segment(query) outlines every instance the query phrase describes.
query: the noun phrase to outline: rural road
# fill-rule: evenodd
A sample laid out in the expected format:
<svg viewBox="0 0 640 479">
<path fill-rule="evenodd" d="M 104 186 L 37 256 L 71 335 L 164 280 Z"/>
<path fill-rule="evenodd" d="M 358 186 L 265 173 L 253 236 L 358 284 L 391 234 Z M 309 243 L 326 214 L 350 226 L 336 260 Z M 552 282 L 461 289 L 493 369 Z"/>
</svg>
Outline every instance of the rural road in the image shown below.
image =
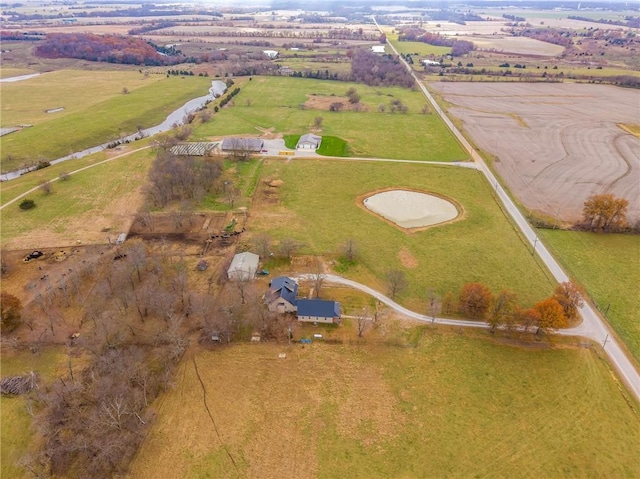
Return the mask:
<svg viewBox="0 0 640 479">
<path fill-rule="evenodd" d="M 505 209 L 531 246 L 533 253 L 537 254 L 557 281 L 563 283 L 571 280 L 538 237 L 536 233 L 526 220 L 482 158 L 465 138 L 440 107 L 425 86 L 417 77 L 411 67 L 405 62 L 391 43 L 386 43 L 402 61 L 431 105 L 462 145 L 493 187 L 496 195 Z M 600 343 L 614 367 L 638 400 L 640 400 L 640 374 L 610 330 L 608 325 L 586 300 L 580 310 L 583 323 L 574 328 L 562 330 L 560 334 L 582 336 Z"/>
</svg>

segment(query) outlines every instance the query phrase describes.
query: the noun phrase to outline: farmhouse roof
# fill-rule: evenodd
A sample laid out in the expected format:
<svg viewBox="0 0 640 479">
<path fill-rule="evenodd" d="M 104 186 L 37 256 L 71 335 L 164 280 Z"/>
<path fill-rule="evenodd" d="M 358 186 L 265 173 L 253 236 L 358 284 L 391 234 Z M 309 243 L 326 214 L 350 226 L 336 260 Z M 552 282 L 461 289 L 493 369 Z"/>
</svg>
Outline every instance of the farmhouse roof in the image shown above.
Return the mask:
<svg viewBox="0 0 640 479">
<path fill-rule="evenodd" d="M 301 136 L 297 144 L 297 146 L 301 145 L 305 143 L 309 143 L 313 145 L 315 147 L 313 148 L 318 148 L 322 140 L 322 137 L 311 133 L 308 133 Z"/>
<path fill-rule="evenodd" d="M 232 279 L 251 279 L 257 270 L 259 262 L 259 255 L 249 252 L 244 252 L 235 255 L 228 270 L 228 277 Z"/>
<path fill-rule="evenodd" d="M 222 145 L 221 147 L 223 151 L 229 151 L 240 150 L 260 152 L 264 144 L 264 141 L 258 138 L 226 138 L 222 140 Z"/>
<path fill-rule="evenodd" d="M 385 52 L 385 46 L 383 45 L 375 45 L 370 47 L 373 53 L 380 53 L 384 54 Z"/>
<path fill-rule="evenodd" d="M 270 289 L 267 297 L 267 301 L 270 302 L 278 298 L 284 299 L 293 305 L 296 305 L 296 297 L 298 289 L 298 284 L 291 278 L 284 276 L 273 278 L 270 284 Z"/>
<path fill-rule="evenodd" d="M 298 299 L 297 302 L 298 312 L 298 316 L 305 316 L 329 318 L 340 317 L 340 303 L 335 301 L 322 300 L 316 299 Z"/>
</svg>

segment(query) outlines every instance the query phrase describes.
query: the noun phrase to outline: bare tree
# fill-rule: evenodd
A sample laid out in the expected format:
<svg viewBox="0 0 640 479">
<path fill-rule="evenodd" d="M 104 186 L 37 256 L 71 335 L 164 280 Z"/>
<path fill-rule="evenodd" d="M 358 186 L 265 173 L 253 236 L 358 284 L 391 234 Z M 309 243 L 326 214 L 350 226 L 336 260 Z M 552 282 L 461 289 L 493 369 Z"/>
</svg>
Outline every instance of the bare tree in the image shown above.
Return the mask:
<svg viewBox="0 0 640 479">
<path fill-rule="evenodd" d="M 391 298 L 395 299 L 396 295 L 407 289 L 408 283 L 404 272 L 400 270 L 396 269 L 389 269 L 385 274 L 385 278 L 388 292 Z"/>
<path fill-rule="evenodd" d="M 355 262 L 358 254 L 358 250 L 356 242 L 353 238 L 349 238 L 342 246 L 342 253 L 347 261 L 351 263 Z"/>
<path fill-rule="evenodd" d="M 323 121 L 323 117 L 321 116 L 316 116 L 314 119 L 314 125 L 313 125 L 316 130 L 320 130 L 322 127 Z"/>
<path fill-rule="evenodd" d="M 232 209 L 235 203 L 240 197 L 240 190 L 232 184 L 225 184 L 225 199 Z"/>
<path fill-rule="evenodd" d="M 279 245 L 279 252 L 281 256 L 285 257 L 290 259 L 300 247 L 300 243 L 295 240 L 291 238 L 284 238 Z"/>
<path fill-rule="evenodd" d="M 367 327 L 371 320 L 370 313 L 368 308 L 362 308 L 361 312 L 356 316 L 358 335 L 358 337 L 362 337 Z"/>
<path fill-rule="evenodd" d="M 254 251 L 263 259 L 269 257 L 271 250 L 271 237 L 266 233 L 260 233 L 253 238 L 252 243 Z"/>
<path fill-rule="evenodd" d="M 320 298 L 321 290 L 327 277 L 324 271 L 323 265 L 319 258 L 316 258 L 315 265 L 315 271 L 313 277 L 314 292 L 315 298 Z"/>
<path fill-rule="evenodd" d="M 53 186 L 50 180 L 47 180 L 40 183 L 39 188 L 45 195 L 50 195 L 53 191 Z"/>
<path fill-rule="evenodd" d="M 426 300 L 427 304 L 426 305 L 427 313 L 431 318 L 433 324 L 437 315 L 440 309 L 441 299 L 436 290 L 432 288 L 428 288 L 426 292 Z"/>
</svg>

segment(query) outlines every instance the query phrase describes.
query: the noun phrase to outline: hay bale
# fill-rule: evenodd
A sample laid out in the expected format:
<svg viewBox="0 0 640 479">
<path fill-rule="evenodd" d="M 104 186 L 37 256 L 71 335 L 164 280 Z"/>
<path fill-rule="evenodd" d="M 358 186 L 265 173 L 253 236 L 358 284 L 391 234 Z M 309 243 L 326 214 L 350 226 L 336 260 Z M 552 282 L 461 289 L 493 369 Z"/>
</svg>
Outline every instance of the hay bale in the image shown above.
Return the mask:
<svg viewBox="0 0 640 479">
<path fill-rule="evenodd" d="M 285 183 L 281 180 L 274 180 L 270 182 L 269 185 L 271 187 L 277 188 L 283 185 Z"/>
</svg>

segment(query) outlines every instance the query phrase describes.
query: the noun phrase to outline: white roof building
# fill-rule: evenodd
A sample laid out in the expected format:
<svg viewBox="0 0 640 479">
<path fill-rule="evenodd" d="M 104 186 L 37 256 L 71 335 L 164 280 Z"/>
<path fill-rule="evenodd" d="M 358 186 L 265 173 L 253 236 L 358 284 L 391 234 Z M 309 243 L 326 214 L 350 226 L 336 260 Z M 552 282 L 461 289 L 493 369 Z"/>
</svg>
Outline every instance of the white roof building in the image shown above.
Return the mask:
<svg viewBox="0 0 640 479">
<path fill-rule="evenodd" d="M 375 45 L 370 47 L 373 53 L 384 54 L 385 52 L 385 45 Z"/>
<path fill-rule="evenodd" d="M 244 252 L 235 255 L 228 270 L 228 279 L 233 280 L 244 281 L 253 279 L 258 268 L 259 260 L 259 256 L 256 254 L 248 252 Z"/>
<path fill-rule="evenodd" d="M 263 53 L 265 55 L 269 58 L 272 59 L 274 59 L 278 57 L 278 51 L 272 50 L 264 50 Z"/>
</svg>

